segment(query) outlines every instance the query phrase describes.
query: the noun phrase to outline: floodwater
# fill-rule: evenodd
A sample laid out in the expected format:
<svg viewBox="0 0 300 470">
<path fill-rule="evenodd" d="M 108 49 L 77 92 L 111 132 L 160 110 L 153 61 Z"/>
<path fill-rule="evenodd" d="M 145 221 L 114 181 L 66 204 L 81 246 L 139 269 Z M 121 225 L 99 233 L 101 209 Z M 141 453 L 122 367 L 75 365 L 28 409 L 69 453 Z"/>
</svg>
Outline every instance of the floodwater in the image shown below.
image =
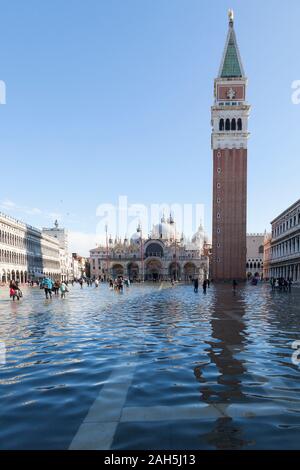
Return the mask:
<svg viewBox="0 0 300 470">
<path fill-rule="evenodd" d="M 196 295 L 192 286 L 171 287 L 166 284 L 160 285 L 132 286 L 121 294 L 110 291 L 106 285 L 96 287 L 71 287 L 66 299 L 45 300 L 42 291 L 36 288 L 24 289 L 24 297 L 19 303 L 8 300 L 8 289 L 0 288 L 0 351 L 6 348 L 6 362 L 0 354 L 0 449 L 59 449 L 78 448 L 153 449 L 300 449 L 300 367 L 297 363 L 297 350 L 293 349 L 293 342 L 300 339 L 300 289 L 295 287 L 291 293 L 271 291 L 268 285 L 240 287 L 235 295 L 228 285 L 210 287 L 205 296 L 200 289 Z M 81 426 L 89 414 L 91 423 Z"/>
</svg>

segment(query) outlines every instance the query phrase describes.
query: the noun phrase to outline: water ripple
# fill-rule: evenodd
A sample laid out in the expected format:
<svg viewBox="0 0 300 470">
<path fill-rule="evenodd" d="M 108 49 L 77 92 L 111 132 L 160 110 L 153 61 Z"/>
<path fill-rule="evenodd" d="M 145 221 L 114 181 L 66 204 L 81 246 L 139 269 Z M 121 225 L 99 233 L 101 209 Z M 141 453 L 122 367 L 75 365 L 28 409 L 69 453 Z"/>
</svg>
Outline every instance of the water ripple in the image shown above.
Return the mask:
<svg viewBox="0 0 300 470">
<path fill-rule="evenodd" d="M 4 292 L 0 293 L 0 339 L 6 343 L 8 362 L 0 367 L 0 397 L 2 405 L 0 419 L 0 449 L 66 449 L 91 405 L 114 370 L 121 370 L 134 359 L 137 366 L 127 398 L 126 407 L 187 407 L 203 404 L 221 409 L 221 418 L 198 421 L 181 421 L 174 427 L 170 422 L 152 423 L 120 423 L 114 442 L 114 448 L 144 448 L 147 441 L 147 448 L 212 448 L 299 448 L 300 436 L 300 368 L 291 361 L 293 341 L 299 340 L 300 308 L 300 289 L 295 288 L 292 294 L 271 292 L 268 286 L 247 286 L 234 295 L 229 285 L 211 287 L 206 296 L 194 293 L 191 286 L 161 289 L 154 285 L 134 286 L 119 295 L 101 285 L 99 289 L 73 287 L 65 301 L 56 298 L 46 302 L 38 289 L 24 289 L 24 298 L 19 304 L 8 302 Z"/>
</svg>

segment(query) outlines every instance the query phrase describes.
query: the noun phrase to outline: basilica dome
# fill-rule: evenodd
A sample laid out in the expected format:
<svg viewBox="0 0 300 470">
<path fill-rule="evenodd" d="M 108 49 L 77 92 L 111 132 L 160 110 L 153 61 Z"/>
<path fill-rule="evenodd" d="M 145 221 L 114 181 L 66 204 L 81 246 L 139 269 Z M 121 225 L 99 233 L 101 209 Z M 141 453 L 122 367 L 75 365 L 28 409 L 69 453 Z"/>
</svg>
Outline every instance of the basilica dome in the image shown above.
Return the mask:
<svg viewBox="0 0 300 470">
<path fill-rule="evenodd" d="M 138 245 L 140 242 L 140 233 L 134 232 L 136 233 L 133 233 L 130 239 L 130 241 L 133 245 L 134 244 Z"/>
<path fill-rule="evenodd" d="M 205 239 L 205 233 L 201 223 L 197 231 L 193 236 L 191 242 L 199 248 L 201 249 L 203 246 Z"/>
<path fill-rule="evenodd" d="M 151 237 L 152 238 L 160 239 L 165 240 L 174 240 L 175 236 L 175 232 L 176 230 L 174 221 L 170 215 L 170 218 L 166 220 L 164 216 L 163 216 L 160 223 L 156 225 L 153 226 Z M 176 234 L 178 239 L 178 234 Z"/>
</svg>

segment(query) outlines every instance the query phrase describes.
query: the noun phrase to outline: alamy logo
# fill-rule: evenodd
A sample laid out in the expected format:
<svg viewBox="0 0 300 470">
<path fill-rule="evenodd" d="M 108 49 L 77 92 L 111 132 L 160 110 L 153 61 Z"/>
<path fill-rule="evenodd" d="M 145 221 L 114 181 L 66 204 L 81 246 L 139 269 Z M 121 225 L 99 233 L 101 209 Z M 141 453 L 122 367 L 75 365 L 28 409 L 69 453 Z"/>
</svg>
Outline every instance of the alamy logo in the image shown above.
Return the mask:
<svg viewBox="0 0 300 470">
<path fill-rule="evenodd" d="M 297 105 L 300 104 L 300 80 L 296 80 L 292 82 L 291 88 L 296 91 L 293 92 L 291 97 L 292 103 Z"/>
<path fill-rule="evenodd" d="M 292 357 L 292 363 L 295 365 L 299 366 L 300 364 L 300 340 L 297 340 L 292 343 L 292 348 L 296 350 L 296 351 L 293 352 Z"/>
<path fill-rule="evenodd" d="M 6 85 L 4 81 L 0 80 L 0 105 L 5 105 L 6 103 Z"/>
<path fill-rule="evenodd" d="M 147 234 L 151 232 L 153 228 L 159 221 L 161 215 L 165 215 L 167 219 L 172 215 L 174 225 L 176 226 L 176 230 L 179 234 L 192 235 L 202 223 L 204 219 L 204 205 L 199 203 L 187 203 L 157 204 L 153 203 L 148 206 L 141 203 L 129 204 L 127 195 L 119 196 L 117 205 L 106 203 L 100 204 L 97 208 L 96 214 L 100 219 L 97 225 L 97 234 L 100 236 L 106 232 L 107 226 L 111 232 L 117 234 L 124 236 L 126 234 L 130 235 L 136 232 L 136 226 L 141 225 Z"/>
<path fill-rule="evenodd" d="M 0 341 L 0 366 L 3 365 L 5 365 L 6 361 L 6 346 L 4 342 L 2 341 Z"/>
</svg>

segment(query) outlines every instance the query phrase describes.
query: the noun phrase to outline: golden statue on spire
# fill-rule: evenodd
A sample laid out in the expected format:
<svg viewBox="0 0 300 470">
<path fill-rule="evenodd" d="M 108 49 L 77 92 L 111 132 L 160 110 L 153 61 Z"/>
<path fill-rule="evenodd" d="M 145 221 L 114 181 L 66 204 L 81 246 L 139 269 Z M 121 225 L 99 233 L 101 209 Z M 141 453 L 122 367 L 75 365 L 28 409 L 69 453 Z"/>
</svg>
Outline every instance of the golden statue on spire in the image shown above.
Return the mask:
<svg viewBox="0 0 300 470">
<path fill-rule="evenodd" d="M 232 25 L 233 24 L 234 18 L 234 13 L 232 9 L 229 9 L 228 12 L 229 21 Z"/>
</svg>

